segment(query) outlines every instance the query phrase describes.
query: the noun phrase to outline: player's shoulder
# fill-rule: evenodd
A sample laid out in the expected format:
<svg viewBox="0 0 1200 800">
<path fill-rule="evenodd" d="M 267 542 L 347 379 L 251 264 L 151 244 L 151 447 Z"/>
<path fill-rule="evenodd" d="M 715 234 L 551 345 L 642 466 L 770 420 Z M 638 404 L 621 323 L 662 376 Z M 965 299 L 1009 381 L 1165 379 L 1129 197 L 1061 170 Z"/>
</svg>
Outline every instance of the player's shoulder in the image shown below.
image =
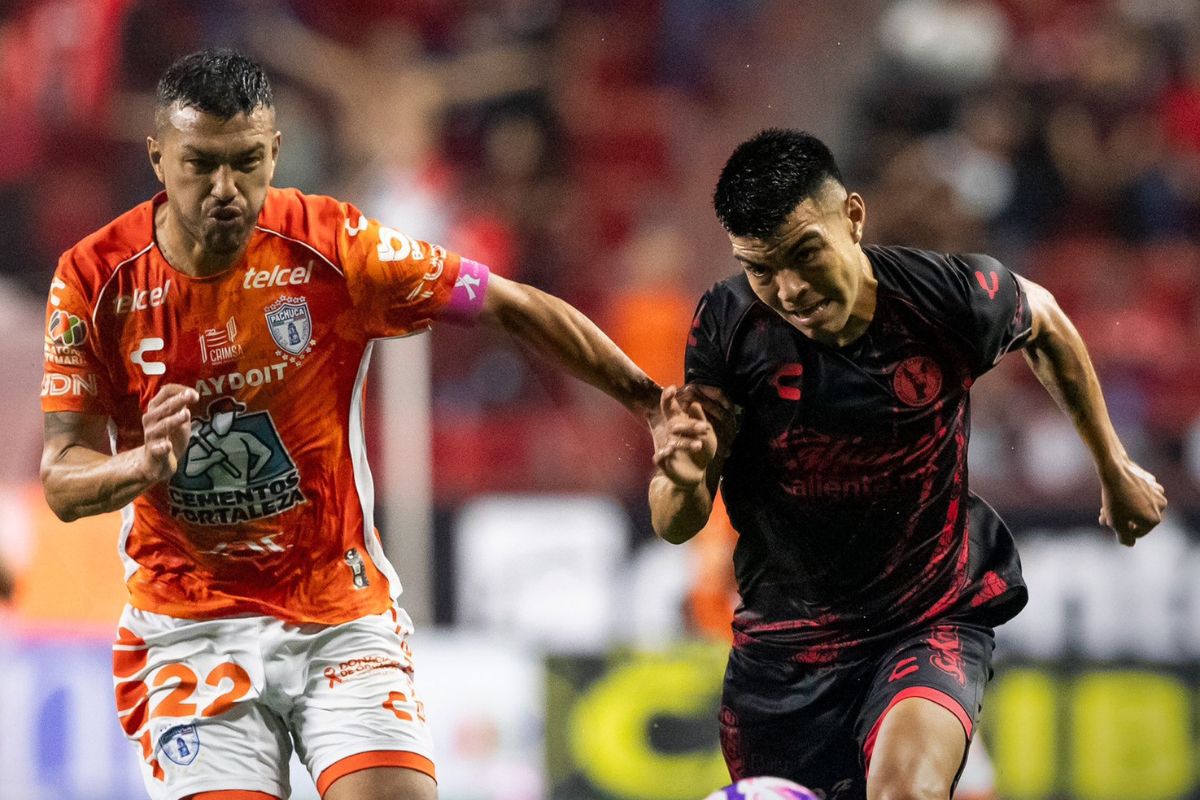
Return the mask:
<svg viewBox="0 0 1200 800">
<path fill-rule="evenodd" d="M 82 239 L 60 256 L 58 275 L 60 279 L 72 279 L 86 294 L 103 286 L 117 269 L 150 250 L 154 243 L 153 200 L 148 200 L 136 206 Z"/>
<path fill-rule="evenodd" d="M 992 274 L 1005 270 L 1000 261 L 988 255 L 975 253 L 945 253 L 900 246 L 872 246 L 864 247 L 881 287 L 904 296 L 920 305 L 942 306 L 949 301 L 964 299 L 970 292 L 972 280 L 984 283 L 993 279 Z"/>
<path fill-rule="evenodd" d="M 271 187 L 257 221 L 260 228 L 294 238 L 304 239 L 314 235 L 330 236 L 345 213 L 343 202 L 329 196 L 308 194 L 294 188 L 279 188 Z"/>
<path fill-rule="evenodd" d="M 346 223 L 347 204 L 329 196 L 308 194 L 294 188 L 279 188 L 271 187 L 258 218 L 257 227 L 264 232 L 302 243 L 315 250 L 331 263 L 337 263 L 337 245 L 338 227 Z"/>
<path fill-rule="evenodd" d="M 705 294 L 700 301 L 700 311 L 712 321 L 724 327 L 735 327 L 757 303 L 758 299 L 749 285 L 744 273 L 740 272 L 714 284 Z"/>
</svg>

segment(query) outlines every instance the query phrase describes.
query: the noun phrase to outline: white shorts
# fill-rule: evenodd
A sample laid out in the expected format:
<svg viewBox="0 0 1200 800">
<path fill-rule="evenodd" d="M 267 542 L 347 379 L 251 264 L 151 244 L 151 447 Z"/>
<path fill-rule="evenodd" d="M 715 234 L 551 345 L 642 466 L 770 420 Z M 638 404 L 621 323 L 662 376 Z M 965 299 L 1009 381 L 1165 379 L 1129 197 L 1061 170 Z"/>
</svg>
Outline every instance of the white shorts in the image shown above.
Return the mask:
<svg viewBox="0 0 1200 800">
<path fill-rule="evenodd" d="M 432 740 L 422 704 L 414 694 L 412 657 L 407 641 L 413 625 L 401 608 L 334 626 L 290 624 L 272 617 L 252 616 L 202 621 L 179 619 L 126 607 L 114 647 L 114 677 L 118 716 L 126 735 L 135 743 L 147 790 L 152 800 L 178 800 L 194 793 L 224 790 L 257 791 L 280 799 L 289 797 L 288 766 L 293 747 L 323 793 L 334 780 L 348 773 L 374 766 L 404 766 L 434 776 Z"/>
</svg>

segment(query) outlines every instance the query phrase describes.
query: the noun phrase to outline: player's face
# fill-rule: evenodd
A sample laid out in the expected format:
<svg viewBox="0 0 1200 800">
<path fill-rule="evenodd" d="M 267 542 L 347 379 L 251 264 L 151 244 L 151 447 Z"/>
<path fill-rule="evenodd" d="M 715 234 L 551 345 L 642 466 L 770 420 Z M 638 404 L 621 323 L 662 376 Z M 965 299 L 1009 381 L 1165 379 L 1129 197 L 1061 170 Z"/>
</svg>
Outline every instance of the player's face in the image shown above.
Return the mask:
<svg viewBox="0 0 1200 800">
<path fill-rule="evenodd" d="M 868 263 L 860 247 L 866 208 L 860 195 L 847 193 L 840 185 L 830 181 L 823 190 L 799 204 L 779 228 L 767 238 L 730 236 L 734 257 L 740 262 L 756 295 L 792 325 L 811 338 L 836 340 L 856 310 Z"/>
<path fill-rule="evenodd" d="M 273 174 L 280 141 L 272 109 L 260 107 L 248 115 L 241 113 L 227 120 L 177 103 L 161 115 L 156 136 L 147 140 L 151 161 L 157 175 L 166 188 L 171 215 L 204 254 L 218 258 L 238 255 L 247 242 L 263 205 Z"/>
</svg>

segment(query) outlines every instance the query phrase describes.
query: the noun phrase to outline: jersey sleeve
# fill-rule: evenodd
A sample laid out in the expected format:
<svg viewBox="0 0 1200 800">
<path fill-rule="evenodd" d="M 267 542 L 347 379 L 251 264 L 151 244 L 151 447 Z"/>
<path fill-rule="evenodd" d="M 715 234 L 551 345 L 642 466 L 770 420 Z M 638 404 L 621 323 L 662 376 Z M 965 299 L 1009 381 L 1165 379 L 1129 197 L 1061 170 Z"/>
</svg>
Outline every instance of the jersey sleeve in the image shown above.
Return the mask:
<svg viewBox="0 0 1200 800">
<path fill-rule="evenodd" d="M 948 257 L 951 268 L 947 274 L 957 317 L 970 344 L 974 375 L 979 376 L 991 369 L 1007 352 L 1024 347 L 1032 332 L 1032 318 L 1026 296 L 1015 274 L 997 260 L 988 256 L 972 254 Z"/>
<path fill-rule="evenodd" d="M 349 203 L 339 203 L 336 242 L 338 259 L 344 271 L 352 302 L 359 313 L 368 336 L 373 338 L 402 336 L 428 326 L 445 311 L 451 300 L 462 262 L 459 256 L 437 245 L 417 240 L 366 216 Z"/>
<path fill-rule="evenodd" d="M 112 393 L 106 366 L 103 362 L 91 311 L 73 262 L 69 254 L 62 258 L 52 281 L 46 307 L 44 350 L 44 369 L 41 387 L 41 404 L 44 412 L 73 412 L 102 415 L 110 415 Z"/>
<path fill-rule="evenodd" d="M 710 291 L 704 295 L 697 308 L 689 331 L 685 353 L 685 381 L 720 388 L 728 394 L 730 389 L 719 327 L 719 318 L 715 311 L 714 294 Z"/>
</svg>

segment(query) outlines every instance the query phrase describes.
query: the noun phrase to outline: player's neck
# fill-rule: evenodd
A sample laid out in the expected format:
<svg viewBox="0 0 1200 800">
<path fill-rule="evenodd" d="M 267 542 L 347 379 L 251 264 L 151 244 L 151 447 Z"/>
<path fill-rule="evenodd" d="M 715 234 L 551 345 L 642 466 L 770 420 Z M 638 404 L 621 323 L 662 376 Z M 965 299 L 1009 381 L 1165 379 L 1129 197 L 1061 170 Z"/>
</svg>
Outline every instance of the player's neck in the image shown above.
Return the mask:
<svg viewBox="0 0 1200 800">
<path fill-rule="evenodd" d="M 874 316 L 876 308 L 878 283 L 869 259 L 860 249 L 862 273 L 861 281 L 847 321 L 841 330 L 831 336 L 825 343 L 838 347 L 844 347 L 852 343 L 865 334 Z"/>
<path fill-rule="evenodd" d="M 214 254 L 204 249 L 203 243 L 189 234 L 185 227 L 178 222 L 170 212 L 170 205 L 164 202 L 155 209 L 154 222 L 154 237 L 160 253 L 172 268 L 191 277 L 203 278 L 218 274 L 231 268 L 241 260 L 249 244 L 249 237 L 234 254 Z"/>
</svg>

